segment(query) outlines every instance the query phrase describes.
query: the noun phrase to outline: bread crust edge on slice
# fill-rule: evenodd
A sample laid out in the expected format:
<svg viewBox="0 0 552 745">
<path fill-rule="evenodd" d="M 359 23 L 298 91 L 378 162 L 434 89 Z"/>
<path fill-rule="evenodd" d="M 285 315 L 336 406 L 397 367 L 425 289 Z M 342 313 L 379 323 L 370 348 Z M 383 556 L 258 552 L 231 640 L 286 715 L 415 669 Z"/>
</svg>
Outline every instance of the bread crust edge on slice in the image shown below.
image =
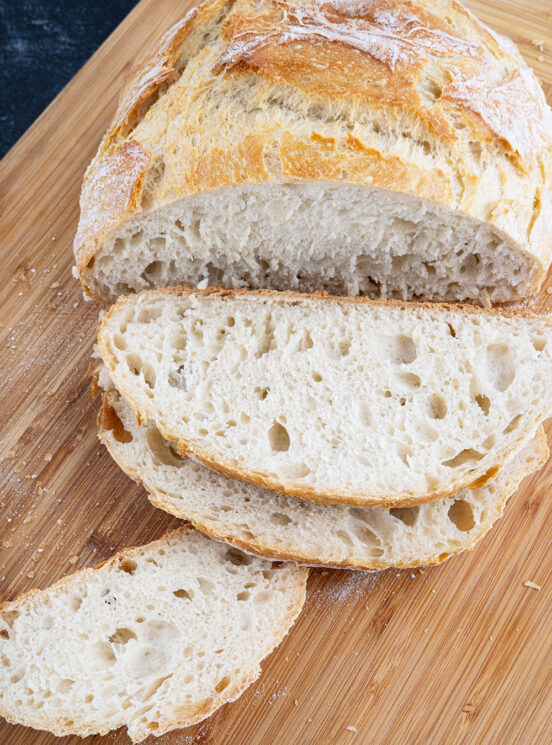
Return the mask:
<svg viewBox="0 0 552 745">
<path fill-rule="evenodd" d="M 185 287 L 170 287 L 144 291 L 139 294 L 121 297 L 102 318 L 98 335 L 98 349 L 116 387 L 133 410 L 140 424 L 146 424 L 149 420 L 140 410 L 129 390 L 117 380 L 114 372 L 116 367 L 109 351 L 103 341 L 103 334 L 111 319 L 124 307 L 140 303 L 142 298 L 159 298 L 172 295 L 178 297 L 187 296 L 230 298 L 246 297 L 266 301 L 297 304 L 314 302 L 371 307 L 399 308 L 412 311 L 423 309 L 438 313 L 445 311 L 466 315 L 482 315 L 497 317 L 538 319 L 552 327 L 552 314 L 539 314 L 525 308 L 481 308 L 465 304 L 425 303 L 349 296 L 331 296 L 324 292 L 305 294 L 290 291 L 282 292 L 270 290 L 230 290 L 212 286 L 201 291 Z M 220 456 L 189 441 L 177 438 L 156 422 L 156 426 L 165 439 L 175 442 L 180 455 L 194 458 L 206 466 L 226 476 L 319 504 L 338 504 L 363 507 L 409 507 L 453 496 L 463 488 L 479 488 L 496 476 L 505 463 L 533 437 L 539 424 L 539 419 L 532 430 L 527 429 L 514 446 L 501 452 L 501 459 L 483 471 L 475 469 L 474 479 L 463 481 L 454 481 L 448 488 L 422 494 L 413 494 L 405 491 L 403 495 L 385 499 L 379 495 L 363 494 L 344 495 L 333 491 L 314 491 L 288 481 L 271 479 L 257 472 L 237 467 L 221 459 Z"/>
<path fill-rule="evenodd" d="M 169 721 L 160 721 L 154 736 L 159 736 L 172 730 L 187 727 L 202 721 L 208 717 L 224 704 L 236 700 L 246 688 L 256 680 L 261 673 L 261 663 L 285 638 L 302 610 L 306 596 L 306 583 L 309 572 L 307 567 L 296 566 L 300 582 L 296 599 L 293 608 L 281 621 L 281 629 L 285 630 L 277 643 L 264 650 L 261 658 L 253 663 L 250 670 L 244 672 L 241 679 L 235 681 L 223 692 L 216 694 L 207 704 L 200 707 L 189 706 L 190 711 L 188 715 Z M 0 614 L 16 610 L 23 604 L 41 594 L 46 590 L 63 587 L 78 579 L 82 579 L 104 566 L 113 567 L 123 559 L 143 554 L 151 549 L 155 544 L 163 542 L 172 535 L 194 532 L 195 527 L 189 523 L 166 533 L 162 537 L 142 546 L 127 547 L 94 567 L 87 567 L 61 578 L 46 588 L 42 589 L 35 588 L 23 593 L 13 600 L 2 602 L 0 606 Z M 83 737 L 96 734 L 103 735 L 113 730 L 108 727 L 104 729 L 93 728 L 80 730 L 69 727 L 61 727 L 46 720 L 31 722 L 13 717 L 0 703 L 0 714 L 9 724 L 17 724 L 52 733 L 57 736 L 76 735 Z M 152 734 L 149 730 L 134 730 L 126 723 L 120 727 L 127 727 L 129 738 L 136 744 Z"/>
<path fill-rule="evenodd" d="M 429 559 L 416 562 L 400 562 L 392 564 L 375 560 L 361 564 L 353 561 L 334 561 L 322 562 L 319 557 L 299 551 L 284 551 L 270 545 L 260 543 L 254 540 L 245 541 L 235 536 L 228 530 L 216 530 L 189 516 L 185 512 L 174 509 L 163 494 L 144 482 L 137 471 L 127 466 L 109 446 L 108 432 L 114 427 L 112 406 L 109 400 L 109 392 L 104 391 L 98 417 L 98 437 L 120 468 L 131 478 L 145 489 L 149 501 L 155 507 L 169 513 L 178 518 L 189 521 L 199 530 L 213 539 L 226 542 L 238 548 L 261 558 L 296 562 L 313 567 L 327 567 L 339 569 L 353 569 L 375 571 L 384 570 L 391 567 L 408 568 L 440 564 L 452 556 L 472 549 L 489 531 L 493 525 L 481 529 L 469 544 L 449 553 L 435 555 Z M 513 486 L 505 489 L 500 502 L 500 518 L 507 500 L 515 493 L 524 479 L 541 468 L 550 456 L 544 427 L 539 426 L 534 442 L 535 450 L 540 454 L 536 466 L 531 468 L 518 468 Z"/>
</svg>

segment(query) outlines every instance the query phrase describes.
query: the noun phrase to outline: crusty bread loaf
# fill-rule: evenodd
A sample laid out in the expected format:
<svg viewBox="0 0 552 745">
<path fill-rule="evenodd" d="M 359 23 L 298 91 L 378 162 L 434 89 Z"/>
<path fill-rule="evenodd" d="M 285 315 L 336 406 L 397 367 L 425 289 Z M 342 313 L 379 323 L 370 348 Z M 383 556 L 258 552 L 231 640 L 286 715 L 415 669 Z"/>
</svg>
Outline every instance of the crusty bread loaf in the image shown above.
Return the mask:
<svg viewBox="0 0 552 745">
<path fill-rule="evenodd" d="M 76 264 L 86 291 L 107 302 L 122 294 L 155 286 L 211 284 L 354 294 L 458 300 L 489 295 L 492 302 L 524 296 L 538 288 L 550 260 L 552 244 L 551 210 L 552 116 L 536 78 L 511 42 L 490 30 L 454 0 L 326 0 L 213 0 L 190 12 L 131 73 L 114 119 L 83 182 L 80 225 L 75 242 Z"/>
<path fill-rule="evenodd" d="M 99 568 L 81 571 L 42 591 L 34 591 L 0 607 L 0 715 L 12 722 L 49 730 L 58 735 L 103 733 L 126 724 L 133 742 L 200 721 L 224 703 L 235 699 L 260 674 L 260 661 L 282 640 L 303 606 L 307 571 L 292 564 L 272 564 L 206 538 L 188 525 L 149 545 L 121 552 Z"/>
<path fill-rule="evenodd" d="M 100 438 L 121 468 L 130 476 L 143 484 L 152 504 L 190 522 L 214 538 L 225 540 L 247 551 L 277 559 L 289 559 L 315 565 L 379 569 L 391 566 L 414 566 L 438 563 L 458 552 L 472 548 L 502 514 L 506 500 L 525 476 L 542 466 L 548 457 L 548 449 L 542 426 L 535 441 L 531 442 L 502 469 L 495 480 L 478 489 L 463 489 L 453 497 L 409 508 L 359 508 L 336 505 L 318 505 L 243 482 L 232 480 L 178 454 L 170 442 L 164 439 L 153 424 L 140 426 L 132 410 L 115 389 L 103 393 L 98 421 Z"/>
<path fill-rule="evenodd" d="M 510 457 L 534 437 L 538 424 L 552 412 L 552 318 L 512 311 L 502 314 L 478 309 L 267 292 L 197 291 L 174 288 L 121 298 L 103 318 L 98 338 L 99 350 L 114 383 L 143 423 L 154 422 L 164 437 L 176 442 L 178 449 L 231 476 L 314 501 L 365 506 L 404 506 L 453 495 L 466 486 L 478 487 L 491 480 Z"/>
</svg>

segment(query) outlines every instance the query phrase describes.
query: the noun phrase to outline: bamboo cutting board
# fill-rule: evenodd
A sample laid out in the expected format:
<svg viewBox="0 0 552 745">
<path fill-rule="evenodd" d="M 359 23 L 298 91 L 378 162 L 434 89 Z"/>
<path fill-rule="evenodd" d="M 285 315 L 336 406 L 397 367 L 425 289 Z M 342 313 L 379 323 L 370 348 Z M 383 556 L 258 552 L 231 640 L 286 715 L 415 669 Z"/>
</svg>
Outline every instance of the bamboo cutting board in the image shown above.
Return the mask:
<svg viewBox="0 0 552 745">
<path fill-rule="evenodd" d="M 227 705 L 205 723 L 149 741 L 161 745 L 334 745 L 484 745 L 548 745 L 552 737 L 552 461 L 540 473 L 526 480 L 509 504 L 504 518 L 472 553 L 451 559 L 440 567 L 409 571 L 390 570 L 375 574 L 317 570 L 311 574 L 306 609 L 289 636 L 263 666 L 263 676 L 236 703 Z M 45 587 L 62 575 L 100 562 L 121 548 L 158 538 L 178 521 L 150 506 L 141 488 L 124 476 L 97 442 L 95 421 L 98 403 L 91 400 L 86 374 L 99 310 L 82 299 L 80 287 L 71 276 L 72 240 L 77 225 L 79 184 L 113 112 L 122 74 L 132 61 L 192 4 L 186 0 L 143 0 L 4 159 L 0 166 L 1 221 L 0 350 L 0 600 L 7 600 L 32 587 Z M 552 101 L 552 0 L 472 0 L 467 4 L 485 21 L 513 38 L 542 81 L 548 97 Z M 119 744 L 130 742 L 123 730 L 101 737 L 59 739 L 0 722 L 0 745 Z M 535 307 L 552 309 L 552 297 L 544 292 Z M 542 590 L 525 587 L 526 579 L 539 584 Z"/>
</svg>

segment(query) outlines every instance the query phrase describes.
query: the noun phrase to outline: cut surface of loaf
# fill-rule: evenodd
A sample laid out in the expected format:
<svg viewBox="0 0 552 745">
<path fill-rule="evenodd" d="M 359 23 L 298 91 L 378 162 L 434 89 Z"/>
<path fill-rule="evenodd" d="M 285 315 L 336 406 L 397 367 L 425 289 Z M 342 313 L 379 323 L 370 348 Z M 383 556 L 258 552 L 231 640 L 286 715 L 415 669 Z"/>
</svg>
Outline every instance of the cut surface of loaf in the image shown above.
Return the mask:
<svg viewBox="0 0 552 745">
<path fill-rule="evenodd" d="M 247 555 L 223 543 L 212 541 L 187 525 L 146 546 L 123 551 L 98 568 L 81 571 L 42 591 L 34 591 L 0 607 L 0 714 L 9 721 L 51 731 L 58 735 L 103 733 L 126 725 L 133 742 L 202 720 L 227 701 L 234 700 L 260 673 L 260 661 L 282 640 L 303 606 L 307 571 L 292 564 L 274 564 Z"/>
<path fill-rule="evenodd" d="M 122 299 L 104 317 L 98 338 L 99 350 L 114 384 L 143 423 L 153 422 L 165 438 L 175 441 L 177 448 L 226 474 L 312 501 L 367 506 L 403 506 L 453 495 L 465 486 L 480 486 L 492 479 L 507 460 L 534 436 L 539 423 L 552 411 L 552 325 L 549 317 L 433 305 L 404 304 L 291 293 L 174 290 L 150 291 Z"/>
<path fill-rule="evenodd" d="M 458 552 L 469 549 L 485 535 L 502 513 L 506 500 L 525 476 L 542 466 L 549 454 L 543 430 L 501 470 L 496 479 L 476 490 L 463 489 L 453 497 L 409 508 L 364 508 L 314 504 L 250 484 L 230 479 L 178 454 L 173 445 L 162 437 L 154 424 L 140 426 L 133 412 L 117 391 L 112 389 L 104 392 L 98 421 L 100 438 L 118 464 L 129 476 L 142 483 L 154 505 L 182 519 L 189 520 L 198 528 L 215 538 L 225 540 L 245 550 L 276 559 L 291 559 L 312 565 L 351 567 L 374 570 L 394 566 L 414 566 L 438 563 Z"/>
<path fill-rule="evenodd" d="M 122 294 L 158 286 L 210 284 L 393 297 L 459 300 L 489 296 L 492 302 L 521 297 L 537 290 L 551 258 L 552 117 L 540 85 L 512 42 L 489 29 L 454 0 L 346 0 L 209 0 L 173 27 L 131 73 L 122 92 L 117 113 L 84 180 L 75 250 L 78 270 L 86 291 L 107 302 Z"/>
</svg>

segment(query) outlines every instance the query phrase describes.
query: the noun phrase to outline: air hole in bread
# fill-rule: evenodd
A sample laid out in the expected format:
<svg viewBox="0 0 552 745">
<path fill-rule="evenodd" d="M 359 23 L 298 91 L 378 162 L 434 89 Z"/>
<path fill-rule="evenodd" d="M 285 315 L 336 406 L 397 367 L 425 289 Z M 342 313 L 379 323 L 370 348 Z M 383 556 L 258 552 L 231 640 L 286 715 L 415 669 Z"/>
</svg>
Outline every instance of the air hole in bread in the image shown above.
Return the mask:
<svg viewBox="0 0 552 745">
<path fill-rule="evenodd" d="M 253 561 L 252 557 L 237 549 L 231 546 L 224 554 L 224 558 L 232 564 L 238 566 L 250 565 Z"/>
<path fill-rule="evenodd" d="M 413 507 L 405 507 L 391 508 L 389 511 L 390 515 L 410 527 L 414 526 L 418 518 L 420 509 L 417 505 Z"/>
<path fill-rule="evenodd" d="M 316 372 L 316 371 L 312 373 L 312 378 L 314 382 L 320 382 L 323 380 L 323 376 L 318 372 Z"/>
<path fill-rule="evenodd" d="M 290 439 L 288 431 L 283 425 L 276 421 L 275 420 L 268 433 L 269 441 L 271 450 L 275 452 L 288 452 L 290 445 Z"/>
<path fill-rule="evenodd" d="M 409 459 L 413 454 L 410 448 L 400 444 L 397 448 L 397 453 L 399 457 L 406 466 L 409 467 Z"/>
<path fill-rule="evenodd" d="M 338 352 L 340 357 L 345 357 L 349 355 L 351 347 L 351 341 L 349 340 L 343 340 L 339 342 L 338 348 Z"/>
<path fill-rule="evenodd" d="M 186 331 L 183 329 L 177 329 L 172 335 L 170 342 L 171 347 L 178 351 L 184 351 L 187 347 L 188 340 Z"/>
<path fill-rule="evenodd" d="M 512 418 L 508 425 L 507 425 L 503 431 L 504 434 L 508 434 L 515 430 L 519 425 L 522 416 L 521 414 L 517 414 L 516 416 Z"/>
<path fill-rule="evenodd" d="M 307 476 L 311 473 L 311 469 L 307 465 L 303 463 L 294 463 L 290 464 L 284 465 L 280 469 L 283 476 L 290 479 L 299 479 L 303 478 Z"/>
<path fill-rule="evenodd" d="M 156 320 L 159 318 L 162 312 L 162 308 L 159 306 L 145 306 L 138 309 L 137 321 L 142 324 L 146 324 Z M 151 263 L 146 269 L 147 274 L 149 267 L 153 266 Z M 159 263 L 158 261 L 153 263 Z"/>
<path fill-rule="evenodd" d="M 261 357 L 268 353 L 277 346 L 275 335 L 275 328 L 270 315 L 267 315 L 265 319 L 264 332 L 260 337 L 259 344 L 256 356 Z"/>
<path fill-rule="evenodd" d="M 451 323 L 447 323 L 447 324 L 449 331 L 450 334 L 453 338 L 456 337 L 456 331 L 454 327 Z"/>
<path fill-rule="evenodd" d="M 143 271 L 141 275 L 144 280 L 151 286 L 156 286 L 162 282 L 165 274 L 166 265 L 164 261 L 155 260 L 148 264 Z M 148 242 L 148 246 L 152 247 L 153 242 L 159 242 L 157 248 L 163 248 L 165 243 L 164 239 L 158 238 L 160 239 L 153 239 Z"/>
<path fill-rule="evenodd" d="M 433 427 L 429 425 L 425 422 L 421 422 L 418 426 L 418 432 L 419 436 L 422 441 L 430 443 L 435 441 L 438 439 L 439 435 L 438 431 Z"/>
<path fill-rule="evenodd" d="M 177 367 L 176 371 L 174 370 L 170 371 L 167 379 L 170 386 L 177 389 L 181 390 L 185 392 L 188 390 L 186 378 L 184 372 L 185 366 L 186 365 L 182 364 Z"/>
<path fill-rule="evenodd" d="M 313 342 L 309 331 L 305 329 L 302 332 L 296 347 L 296 352 L 302 352 L 307 351 L 313 347 Z"/>
<path fill-rule="evenodd" d="M 191 590 L 182 589 L 178 589 L 174 591 L 173 592 L 173 593 L 175 597 L 189 600 L 193 600 L 193 591 Z"/>
<path fill-rule="evenodd" d="M 407 388 L 411 390 L 415 390 L 421 386 L 421 380 L 419 376 L 413 373 L 407 372 L 395 373 L 396 379 Z"/>
<path fill-rule="evenodd" d="M 8 639 L 10 638 L 9 633 L 7 629 L 1 629 L 0 632 L 0 638 L 4 639 Z"/>
<path fill-rule="evenodd" d="M 270 602 L 271 598 L 271 591 L 266 590 L 262 590 L 256 594 L 253 599 L 254 604 L 258 605 L 262 605 Z"/>
<path fill-rule="evenodd" d="M 485 450 L 489 450 L 493 448 L 496 443 L 496 438 L 495 434 L 491 434 L 486 438 L 482 444 L 485 449 Z"/>
<path fill-rule="evenodd" d="M 390 357 L 392 362 L 396 364 L 409 364 L 415 360 L 417 356 L 417 351 L 416 346 L 411 337 L 401 334 L 393 337 L 391 344 L 391 352 Z"/>
<path fill-rule="evenodd" d="M 541 337 L 535 337 L 532 339 L 532 343 L 536 351 L 540 352 L 541 351 L 545 348 L 547 343 L 545 338 Z"/>
<path fill-rule="evenodd" d="M 354 544 L 352 539 L 350 535 L 345 531 L 340 529 L 335 532 L 335 535 L 342 540 L 342 542 L 346 544 L 349 547 L 353 547 Z"/>
<path fill-rule="evenodd" d="M 475 525 L 475 521 L 472 507 L 466 500 L 455 500 L 449 509 L 448 516 L 457 529 L 463 532 L 469 532 Z"/>
<path fill-rule="evenodd" d="M 100 641 L 91 646 L 90 651 L 93 658 L 100 666 L 111 666 L 116 662 L 116 658 L 112 648 L 107 642 Z"/>
<path fill-rule="evenodd" d="M 236 597 L 238 601 L 245 601 L 249 599 L 250 597 L 250 592 L 246 590 L 239 592 Z"/>
<path fill-rule="evenodd" d="M 153 366 L 149 363 L 144 361 L 136 354 L 128 354 L 126 357 L 127 364 L 130 370 L 134 375 L 138 376 L 142 374 L 146 383 L 152 390 L 155 385 L 156 381 L 156 375 Z"/>
<path fill-rule="evenodd" d="M 488 397 L 482 394 L 477 394 L 475 397 L 475 401 L 481 410 L 485 415 L 488 415 L 490 410 L 490 401 Z"/>
<path fill-rule="evenodd" d="M 274 524 L 278 525 L 285 526 L 289 525 L 292 521 L 288 516 L 283 513 L 275 512 L 270 515 L 270 521 Z"/>
<path fill-rule="evenodd" d="M 159 723 L 154 721 L 153 722 L 149 722 L 147 725 L 147 729 L 151 731 L 154 731 L 158 729 L 159 727 Z"/>
<path fill-rule="evenodd" d="M 4 667 L 9 667 L 10 665 L 11 664 L 9 659 L 4 655 L 0 655 L 0 664 Z"/>
<path fill-rule="evenodd" d="M 116 348 L 120 350 L 120 351 L 124 351 L 127 348 L 126 341 L 122 334 L 118 333 L 114 333 L 113 336 L 113 342 Z"/>
<path fill-rule="evenodd" d="M 93 269 L 95 262 L 95 257 L 93 257 L 88 261 L 87 266 L 87 268 L 91 270 L 92 269 Z"/>
<path fill-rule="evenodd" d="M 82 599 L 79 596 L 73 595 L 69 598 L 70 605 L 73 612 L 76 612 L 80 608 L 82 603 Z"/>
<path fill-rule="evenodd" d="M 206 595 L 212 595 L 215 589 L 215 584 L 210 580 L 204 577 L 198 577 L 197 580 L 202 593 Z"/>
<path fill-rule="evenodd" d="M 362 525 L 357 522 L 352 524 L 352 530 L 360 542 L 371 549 L 371 555 L 374 557 L 379 557 L 384 553 L 381 547 L 381 541 L 377 535 L 363 524 Z"/>
<path fill-rule="evenodd" d="M 487 363 L 487 372 L 490 380 L 493 385 L 498 391 L 503 392 L 510 386 L 514 379 L 515 375 L 515 363 L 511 352 L 508 346 L 503 343 L 498 344 L 493 344 L 488 346 L 486 351 Z"/>
<path fill-rule="evenodd" d="M 393 395 L 392 394 L 390 390 L 386 390 L 383 395 L 384 395 L 385 398 L 389 398 Z"/>
<path fill-rule="evenodd" d="M 230 682 L 230 677 L 226 676 L 220 680 L 215 687 L 215 690 L 219 693 L 223 691 L 223 690 L 227 688 Z"/>
<path fill-rule="evenodd" d="M 260 400 L 265 400 L 269 392 L 270 388 L 268 387 L 262 387 L 262 388 L 257 386 L 254 390 L 255 393 L 259 399 Z"/>
<path fill-rule="evenodd" d="M 120 443 L 125 444 L 133 441 L 133 437 L 131 433 L 126 430 L 122 422 L 114 408 L 110 404 L 104 403 L 99 416 L 101 426 L 106 430 L 111 431 L 114 439 Z"/>
<path fill-rule="evenodd" d="M 476 463 L 484 457 L 485 455 L 471 448 L 469 449 L 465 449 L 449 460 L 443 461 L 443 465 L 451 468 L 455 468 L 467 465 L 471 465 Z"/>
<path fill-rule="evenodd" d="M 125 627 L 121 627 L 116 629 L 114 633 L 110 636 L 108 640 L 112 643 L 125 645 L 129 641 L 132 639 L 137 640 L 137 636 L 133 630 Z"/>
<path fill-rule="evenodd" d="M 137 562 L 132 559 L 126 558 L 121 560 L 119 564 L 119 568 L 124 572 L 133 575 L 137 567 Z"/>
<path fill-rule="evenodd" d="M 186 459 L 180 456 L 173 445 L 163 438 L 159 431 L 154 425 L 150 425 L 147 430 L 146 437 L 148 446 L 152 454 L 155 465 L 164 465 L 178 467 L 182 466 Z"/>
</svg>

